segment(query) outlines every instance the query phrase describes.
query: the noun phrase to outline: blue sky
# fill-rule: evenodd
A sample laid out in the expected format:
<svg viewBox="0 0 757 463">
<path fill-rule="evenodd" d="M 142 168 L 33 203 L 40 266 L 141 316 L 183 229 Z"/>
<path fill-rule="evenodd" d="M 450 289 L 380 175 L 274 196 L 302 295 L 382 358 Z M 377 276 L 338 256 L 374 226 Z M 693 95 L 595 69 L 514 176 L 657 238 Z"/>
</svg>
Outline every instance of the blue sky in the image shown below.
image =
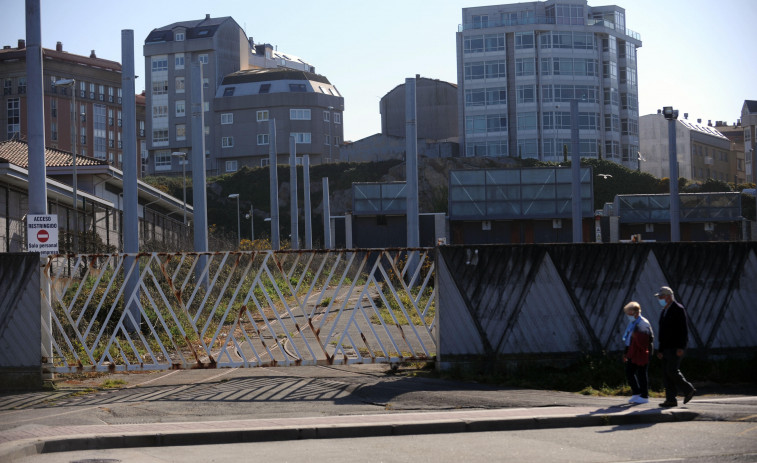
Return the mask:
<svg viewBox="0 0 757 463">
<path fill-rule="evenodd" d="M 42 0 L 42 43 L 45 48 L 54 48 L 57 41 L 61 41 L 66 51 L 87 56 L 93 48 L 98 57 L 121 62 L 121 29 L 134 29 L 137 75 L 144 75 L 143 41 L 151 30 L 178 21 L 199 19 L 210 13 L 211 17 L 231 16 L 259 43 L 271 43 L 280 50 L 301 57 L 338 87 L 345 98 L 345 140 L 356 140 L 380 132 L 379 99 L 407 78 L 417 75 L 456 83 L 455 35 L 462 16 L 462 8 L 507 2 L 452 0 L 384 0 L 378 3 L 353 0 L 314 2 L 306 0 L 281 0 L 277 2 L 173 0 L 159 1 L 132 0 L 119 2 L 86 0 L 59 2 Z M 757 49 L 754 44 L 754 22 L 757 17 L 757 0 L 616 0 L 590 1 L 591 6 L 615 4 L 626 9 L 626 27 L 639 33 L 644 44 L 638 53 L 639 102 L 641 115 L 653 113 L 659 108 L 671 105 L 695 119 L 736 122 L 745 99 L 757 99 Z M 3 5 L 3 26 L 0 30 L 0 45 L 16 46 L 18 38 L 25 38 L 24 0 L 0 0 Z M 137 90 L 144 89 L 144 79 L 137 79 Z"/>
</svg>

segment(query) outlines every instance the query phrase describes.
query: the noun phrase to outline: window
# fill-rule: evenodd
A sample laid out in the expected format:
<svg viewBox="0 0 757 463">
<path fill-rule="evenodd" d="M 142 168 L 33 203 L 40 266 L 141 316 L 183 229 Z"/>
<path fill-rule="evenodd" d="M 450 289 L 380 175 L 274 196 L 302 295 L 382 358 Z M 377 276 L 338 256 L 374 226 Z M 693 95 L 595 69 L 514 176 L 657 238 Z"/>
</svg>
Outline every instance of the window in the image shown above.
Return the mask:
<svg viewBox="0 0 757 463">
<path fill-rule="evenodd" d="M 311 143 L 311 133 L 293 133 L 290 133 L 290 137 L 291 136 L 295 137 L 295 143 L 298 144 L 307 144 Z"/>
<path fill-rule="evenodd" d="M 290 109 L 290 120 L 311 120 L 311 109 Z"/>
<path fill-rule="evenodd" d="M 204 112 L 210 111 L 209 110 L 209 103 L 208 101 L 204 101 L 203 104 L 203 108 Z"/>
<path fill-rule="evenodd" d="M 329 135 L 328 133 L 324 133 L 323 135 L 324 141 L 324 145 L 329 145 Z"/>
<path fill-rule="evenodd" d="M 481 52 L 485 51 L 484 50 L 484 37 L 480 35 L 476 36 L 466 36 L 463 43 L 464 49 L 465 54 Z"/>
<path fill-rule="evenodd" d="M 305 84 L 289 84 L 289 88 L 290 92 L 307 92 L 307 89 Z"/>
<path fill-rule="evenodd" d="M 203 79 L 203 87 L 204 89 L 208 89 L 209 87 L 209 78 L 205 77 Z"/>
<path fill-rule="evenodd" d="M 112 103 L 114 100 L 114 91 L 113 87 L 108 87 L 108 101 Z"/>
<path fill-rule="evenodd" d="M 224 125 L 233 124 L 233 113 L 222 113 L 221 116 L 221 124 Z"/>
<path fill-rule="evenodd" d="M 269 134 L 258 134 L 257 137 L 257 145 L 261 146 L 264 145 L 268 145 L 269 143 Z"/>
<path fill-rule="evenodd" d="M 94 143 L 93 152 L 95 158 L 101 159 L 105 159 L 106 153 L 106 109 L 105 105 L 97 104 L 93 106 L 93 139 Z"/>
<path fill-rule="evenodd" d="M 238 169 L 238 162 L 237 160 L 233 160 L 231 161 L 226 161 L 225 164 L 225 171 L 228 172 L 236 172 Z"/>
<path fill-rule="evenodd" d="M 517 85 L 517 103 L 535 103 L 536 99 L 535 85 Z"/>
<path fill-rule="evenodd" d="M 527 113 L 519 113 L 517 117 L 517 126 L 518 130 L 535 130 L 537 127 L 537 117 L 535 112 L 529 112 Z"/>
<path fill-rule="evenodd" d="M 167 80 L 154 80 L 152 83 L 152 94 L 155 95 L 167 94 L 168 90 L 168 87 Z"/>
<path fill-rule="evenodd" d="M 485 36 L 485 52 L 496 52 L 505 50 L 505 34 L 492 34 Z"/>
<path fill-rule="evenodd" d="M 507 103 L 507 93 L 505 87 L 486 88 L 486 105 L 501 105 Z"/>
<path fill-rule="evenodd" d="M 469 62 L 464 64 L 464 80 L 478 80 L 484 78 L 484 68 L 485 70 L 484 62 Z"/>
<path fill-rule="evenodd" d="M 175 69 L 184 69 L 185 62 L 185 58 L 184 53 L 176 53 L 174 57 L 175 59 Z"/>
<path fill-rule="evenodd" d="M 271 84 L 261 84 L 259 91 L 260 94 L 269 93 Z"/>
<path fill-rule="evenodd" d="M 153 145 L 157 145 L 161 144 L 166 145 L 169 140 L 168 129 L 157 129 L 153 131 L 152 139 Z"/>
<path fill-rule="evenodd" d="M 172 158 L 170 152 L 162 150 L 155 152 L 154 161 L 155 170 L 170 170 Z"/>
<path fill-rule="evenodd" d="M 486 90 L 482 88 L 483 89 L 465 89 L 465 104 L 467 107 L 484 106 L 486 102 L 485 100 L 486 94 Z"/>
<path fill-rule="evenodd" d="M 487 115 L 486 123 L 487 125 L 486 131 L 489 133 L 494 132 L 507 132 L 507 119 L 506 115 L 502 114 L 495 114 L 493 115 Z"/>
<path fill-rule="evenodd" d="M 163 118 L 168 116 L 168 106 L 166 105 L 155 105 L 157 106 L 153 106 L 153 118 Z"/>
<path fill-rule="evenodd" d="M 176 140 L 178 141 L 185 140 L 186 138 L 186 125 L 184 124 L 177 124 L 175 128 L 176 136 Z"/>
<path fill-rule="evenodd" d="M 51 117 L 55 118 L 56 116 L 57 118 L 57 100 L 53 98 L 50 100 L 51 106 Z"/>
<path fill-rule="evenodd" d="M 151 66 L 152 72 L 167 71 L 168 67 L 168 60 L 167 55 L 159 55 L 151 57 Z"/>
<path fill-rule="evenodd" d="M 58 138 L 57 123 L 53 121 L 52 123 L 51 121 L 51 140 L 56 141 L 57 141 Z"/>
<path fill-rule="evenodd" d="M 27 89 L 27 81 L 26 77 L 19 77 L 18 80 L 18 93 L 21 94 L 25 94 Z"/>
<path fill-rule="evenodd" d="M 232 137 L 222 137 L 221 142 L 222 148 L 229 148 L 234 146 L 234 138 Z"/>
<path fill-rule="evenodd" d="M 515 49 L 534 49 L 534 36 L 533 32 L 519 32 L 515 34 Z"/>
<path fill-rule="evenodd" d="M 185 115 L 185 100 L 177 100 L 175 103 L 175 116 L 178 117 L 184 117 Z"/>
<path fill-rule="evenodd" d="M 269 111 L 267 110 L 261 110 L 256 112 L 256 118 L 257 122 L 269 121 Z"/>
<path fill-rule="evenodd" d="M 473 15 L 472 18 L 473 24 L 473 28 L 476 29 L 485 28 L 489 27 L 488 15 Z"/>
<path fill-rule="evenodd" d="M 323 118 L 324 122 L 330 122 L 330 112 L 328 111 L 323 111 Z"/>
<path fill-rule="evenodd" d="M 235 91 L 235 87 L 226 87 L 224 90 L 223 96 L 226 97 L 228 97 L 233 96 Z"/>
<path fill-rule="evenodd" d="M 176 32 L 174 36 L 174 40 L 177 41 L 184 41 L 185 39 L 185 33 L 183 32 Z"/>
<path fill-rule="evenodd" d="M 260 161 L 260 165 L 261 167 L 265 167 L 269 165 L 269 159 L 267 158 L 262 158 Z"/>
<path fill-rule="evenodd" d="M 12 94 L 12 89 L 13 83 L 12 79 L 5 79 L 4 84 L 4 95 L 8 95 Z"/>
<path fill-rule="evenodd" d="M 175 80 L 175 92 L 178 93 L 185 93 L 185 78 L 183 77 L 176 77 Z"/>
<path fill-rule="evenodd" d="M 535 73 L 535 63 L 533 58 L 516 58 L 515 64 L 516 70 L 516 76 L 533 76 Z"/>
<path fill-rule="evenodd" d="M 206 64 L 208 64 L 209 61 L 208 54 L 200 54 L 198 57 L 198 59 L 199 63 Z"/>
<path fill-rule="evenodd" d="M 334 113 L 333 115 L 333 119 L 335 124 L 341 124 L 341 114 L 339 113 Z"/>
<path fill-rule="evenodd" d="M 498 78 L 502 78 L 506 77 L 506 63 L 503 59 L 498 61 L 487 61 L 485 64 L 485 76 L 487 79 Z"/>
</svg>

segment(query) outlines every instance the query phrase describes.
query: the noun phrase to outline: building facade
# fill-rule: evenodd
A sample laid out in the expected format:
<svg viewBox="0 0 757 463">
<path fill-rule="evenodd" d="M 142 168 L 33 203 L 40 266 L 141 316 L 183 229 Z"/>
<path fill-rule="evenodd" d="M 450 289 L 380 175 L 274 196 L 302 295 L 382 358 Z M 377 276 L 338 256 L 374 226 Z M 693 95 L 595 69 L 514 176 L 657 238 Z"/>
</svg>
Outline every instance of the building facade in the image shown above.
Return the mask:
<svg viewBox="0 0 757 463">
<path fill-rule="evenodd" d="M 438 141 L 458 141 L 458 114 L 457 85 L 435 79 L 423 78 L 417 75 L 415 79 L 416 83 L 416 120 L 417 138 Z M 380 101 L 382 135 L 405 138 L 406 109 L 405 83 L 399 85 L 386 94 Z"/>
<path fill-rule="evenodd" d="M 222 172 L 234 172 L 243 166 L 256 167 L 268 165 L 270 142 L 270 121 L 276 121 L 276 150 L 280 163 L 288 164 L 290 136 L 295 136 L 297 156 L 308 155 L 312 165 L 339 159 L 339 148 L 343 139 L 342 115 L 344 108 L 344 99 L 325 76 L 293 69 L 253 69 L 235 72 L 225 77 L 215 94 L 211 130 L 216 136 L 217 145 L 214 149 Z"/>
<path fill-rule="evenodd" d="M 45 145 L 50 148 L 73 152 L 79 155 L 92 157 L 122 169 L 122 146 L 124 138 L 122 131 L 122 112 L 121 63 L 99 58 L 93 49 L 89 56 L 77 55 L 64 51 L 62 43 L 58 41 L 55 50 L 43 48 L 43 97 L 45 112 Z M 0 140 L 25 139 L 27 134 L 26 95 L 26 52 L 24 40 L 19 40 L 17 47 L 4 46 L 0 53 L 0 80 L 3 84 L 2 110 L 0 114 Z M 144 119 L 137 116 L 138 144 L 140 139 L 139 126 L 144 132 Z M 68 80 L 67 85 L 60 85 L 61 80 Z"/>
<path fill-rule="evenodd" d="M 757 183 L 757 160 L 754 158 L 757 151 L 757 101 L 753 100 L 746 100 L 742 106 L 741 121 L 744 132 L 744 136 L 746 175 L 747 182 Z"/>
<path fill-rule="evenodd" d="M 255 158 L 253 153 L 238 154 L 239 149 L 231 149 L 229 136 L 216 129 L 221 117 L 216 106 L 217 102 L 227 103 L 237 96 L 218 94 L 225 78 L 239 71 L 254 69 L 285 68 L 313 74 L 316 70 L 300 58 L 277 52 L 271 44 L 255 44 L 252 38 L 247 38 L 243 30 L 232 17 L 212 18 L 208 14 L 204 19 L 174 23 L 153 30 L 145 40 L 144 51 L 146 71 L 146 91 L 148 174 L 153 175 L 178 175 L 182 173 L 183 156 L 172 156 L 173 152 L 185 152 L 188 172 L 192 170 L 192 108 L 202 106 L 204 113 L 204 125 L 206 169 L 210 176 L 226 172 L 230 168 L 247 164 Z M 192 101 L 192 83 L 202 79 L 203 102 Z M 201 63 L 201 76 L 193 74 L 193 63 Z M 343 109 L 343 105 L 327 104 L 324 108 L 332 106 Z M 248 145 L 257 153 L 258 144 Z M 316 137 L 321 142 L 322 131 Z"/>
<path fill-rule="evenodd" d="M 676 142 L 679 176 L 695 182 L 703 182 L 710 179 L 733 182 L 731 144 L 730 140 L 712 126 L 702 124 L 701 118 L 694 122 L 685 115 L 683 119 L 676 120 Z M 669 163 L 668 120 L 659 112 L 655 114 L 642 116 L 639 123 L 641 140 L 640 151 L 642 160 L 640 170 L 660 178 L 669 177 Z"/>
<path fill-rule="evenodd" d="M 642 43 L 638 34 L 626 28 L 625 9 L 615 6 L 588 7 L 586 0 L 549 0 L 544 2 L 534 2 L 464 8 L 457 38 L 458 104 L 461 109 L 459 127 L 464 131 L 462 152 L 467 156 L 504 156 L 559 161 L 571 150 L 571 101 L 578 100 L 578 122 L 581 157 L 600 157 L 636 169 L 639 143 L 638 115 L 637 50 Z"/>
</svg>

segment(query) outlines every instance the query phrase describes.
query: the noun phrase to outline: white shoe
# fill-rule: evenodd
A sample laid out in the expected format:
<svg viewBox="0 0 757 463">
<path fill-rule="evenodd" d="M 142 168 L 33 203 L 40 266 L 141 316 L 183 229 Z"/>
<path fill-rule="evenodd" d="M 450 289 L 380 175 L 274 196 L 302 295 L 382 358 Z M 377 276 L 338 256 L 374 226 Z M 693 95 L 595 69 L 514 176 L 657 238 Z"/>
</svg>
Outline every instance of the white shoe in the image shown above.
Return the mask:
<svg viewBox="0 0 757 463">
<path fill-rule="evenodd" d="M 644 398 L 640 396 L 636 396 L 636 398 L 634 402 L 632 403 L 639 404 L 645 404 L 649 402 L 649 400 L 648 398 Z"/>
<path fill-rule="evenodd" d="M 633 403 L 637 403 L 636 400 L 640 398 L 640 395 L 632 395 L 630 399 L 629 398 L 628 403 L 635 404 Z"/>
</svg>

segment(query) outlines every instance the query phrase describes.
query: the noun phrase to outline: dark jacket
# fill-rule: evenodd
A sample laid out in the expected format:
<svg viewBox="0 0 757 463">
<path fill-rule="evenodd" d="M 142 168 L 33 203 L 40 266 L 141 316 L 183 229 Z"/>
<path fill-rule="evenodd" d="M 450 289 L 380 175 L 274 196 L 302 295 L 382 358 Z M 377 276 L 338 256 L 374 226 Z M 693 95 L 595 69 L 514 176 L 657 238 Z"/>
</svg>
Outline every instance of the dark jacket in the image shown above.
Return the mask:
<svg viewBox="0 0 757 463">
<path fill-rule="evenodd" d="M 659 344 L 659 350 L 670 349 L 686 349 L 688 341 L 688 317 L 685 309 L 682 304 L 674 300 L 667 309 L 663 310 L 660 317 L 658 334 Z"/>
</svg>

